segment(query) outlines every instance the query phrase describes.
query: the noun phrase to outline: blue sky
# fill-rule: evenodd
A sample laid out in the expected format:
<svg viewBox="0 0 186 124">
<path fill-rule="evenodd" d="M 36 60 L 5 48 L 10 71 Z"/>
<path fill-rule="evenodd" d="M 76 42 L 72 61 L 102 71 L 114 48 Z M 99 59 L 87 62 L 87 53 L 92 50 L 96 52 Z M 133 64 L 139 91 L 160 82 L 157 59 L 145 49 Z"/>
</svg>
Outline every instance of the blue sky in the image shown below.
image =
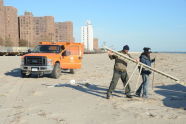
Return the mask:
<svg viewBox="0 0 186 124">
<path fill-rule="evenodd" d="M 117 49 L 117 50 L 122 49 L 122 45 L 128 44 L 132 51 L 141 51 L 143 47 L 151 47 L 153 51 L 186 51 L 186 0 L 4 0 L 5 6 L 15 6 L 18 10 L 18 15 L 23 15 L 24 11 L 29 11 L 33 12 L 34 16 L 45 16 L 50 15 L 55 17 L 55 22 L 62 21 L 72 21 L 74 24 L 74 34 L 76 42 L 80 42 L 80 27 L 84 25 L 86 20 L 91 20 L 94 27 L 94 37 L 98 38 L 100 42 L 100 47 L 105 41 L 107 46 Z"/>
</svg>

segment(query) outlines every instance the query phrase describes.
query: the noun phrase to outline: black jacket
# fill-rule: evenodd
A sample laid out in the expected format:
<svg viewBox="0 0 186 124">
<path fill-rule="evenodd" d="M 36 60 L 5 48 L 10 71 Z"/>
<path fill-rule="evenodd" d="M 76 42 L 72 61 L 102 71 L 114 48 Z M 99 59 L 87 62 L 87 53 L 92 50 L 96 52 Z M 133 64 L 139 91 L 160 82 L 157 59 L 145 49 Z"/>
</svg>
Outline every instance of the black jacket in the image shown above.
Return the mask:
<svg viewBox="0 0 186 124">
<path fill-rule="evenodd" d="M 148 56 L 144 53 L 143 52 L 140 56 L 140 62 L 141 62 L 149 66 L 151 66 L 151 62 L 152 63 L 156 60 L 154 59 L 150 59 L 150 56 Z M 143 68 L 142 69 L 141 75 L 142 74 L 149 74 L 147 75 L 151 74 L 151 71 L 147 69 Z"/>
</svg>

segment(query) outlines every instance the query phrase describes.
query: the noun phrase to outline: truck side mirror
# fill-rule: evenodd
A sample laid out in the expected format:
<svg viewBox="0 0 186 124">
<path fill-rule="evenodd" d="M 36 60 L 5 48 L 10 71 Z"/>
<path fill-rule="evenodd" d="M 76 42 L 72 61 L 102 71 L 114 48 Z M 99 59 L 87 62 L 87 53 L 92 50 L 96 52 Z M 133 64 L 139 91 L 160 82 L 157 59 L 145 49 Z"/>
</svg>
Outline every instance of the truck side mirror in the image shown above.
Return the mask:
<svg viewBox="0 0 186 124">
<path fill-rule="evenodd" d="M 64 51 L 62 54 L 62 56 L 70 56 L 71 55 L 70 51 Z"/>
<path fill-rule="evenodd" d="M 61 50 L 64 50 L 65 48 L 63 44 L 61 47 Z"/>
</svg>

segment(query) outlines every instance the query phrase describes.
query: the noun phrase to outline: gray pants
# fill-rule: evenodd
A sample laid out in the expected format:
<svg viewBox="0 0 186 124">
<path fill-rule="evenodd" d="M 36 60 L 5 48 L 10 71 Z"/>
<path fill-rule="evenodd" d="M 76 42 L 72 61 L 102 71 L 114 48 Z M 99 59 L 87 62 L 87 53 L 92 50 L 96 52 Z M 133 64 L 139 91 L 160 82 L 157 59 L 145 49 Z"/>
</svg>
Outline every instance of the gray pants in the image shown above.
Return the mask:
<svg viewBox="0 0 186 124">
<path fill-rule="evenodd" d="M 149 79 L 149 75 L 145 74 L 142 74 L 142 80 L 143 80 L 140 86 L 136 92 L 136 94 L 140 96 L 142 93 L 142 97 L 148 97 L 148 91 Z"/>
<path fill-rule="evenodd" d="M 123 86 L 125 86 L 125 84 L 126 84 L 128 80 L 128 76 L 127 71 L 122 72 L 114 70 L 114 71 L 113 75 L 112 80 L 109 87 L 108 92 L 109 93 L 113 92 L 116 87 L 116 86 L 118 82 L 118 81 L 120 77 L 123 83 Z M 129 94 L 131 90 L 129 84 L 126 86 L 125 93 L 128 94 Z"/>
</svg>

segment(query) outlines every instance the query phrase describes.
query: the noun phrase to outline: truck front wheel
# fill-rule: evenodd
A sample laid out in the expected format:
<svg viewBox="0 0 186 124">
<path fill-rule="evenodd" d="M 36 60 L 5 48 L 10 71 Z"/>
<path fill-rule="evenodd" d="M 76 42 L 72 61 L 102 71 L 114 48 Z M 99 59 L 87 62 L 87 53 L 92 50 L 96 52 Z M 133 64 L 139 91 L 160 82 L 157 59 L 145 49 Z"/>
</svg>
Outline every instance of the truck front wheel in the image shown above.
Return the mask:
<svg viewBox="0 0 186 124">
<path fill-rule="evenodd" d="M 23 78 L 27 78 L 31 75 L 29 74 L 28 76 L 25 72 L 24 74 L 22 70 L 21 71 L 21 77 Z"/>
<path fill-rule="evenodd" d="M 74 72 L 75 74 L 74 69 L 70 69 L 70 74 L 74 74 Z"/>
<path fill-rule="evenodd" d="M 61 70 L 59 62 L 58 64 L 57 62 L 54 66 L 51 76 L 52 78 L 56 78 L 56 79 L 60 77 L 61 73 Z"/>
</svg>

